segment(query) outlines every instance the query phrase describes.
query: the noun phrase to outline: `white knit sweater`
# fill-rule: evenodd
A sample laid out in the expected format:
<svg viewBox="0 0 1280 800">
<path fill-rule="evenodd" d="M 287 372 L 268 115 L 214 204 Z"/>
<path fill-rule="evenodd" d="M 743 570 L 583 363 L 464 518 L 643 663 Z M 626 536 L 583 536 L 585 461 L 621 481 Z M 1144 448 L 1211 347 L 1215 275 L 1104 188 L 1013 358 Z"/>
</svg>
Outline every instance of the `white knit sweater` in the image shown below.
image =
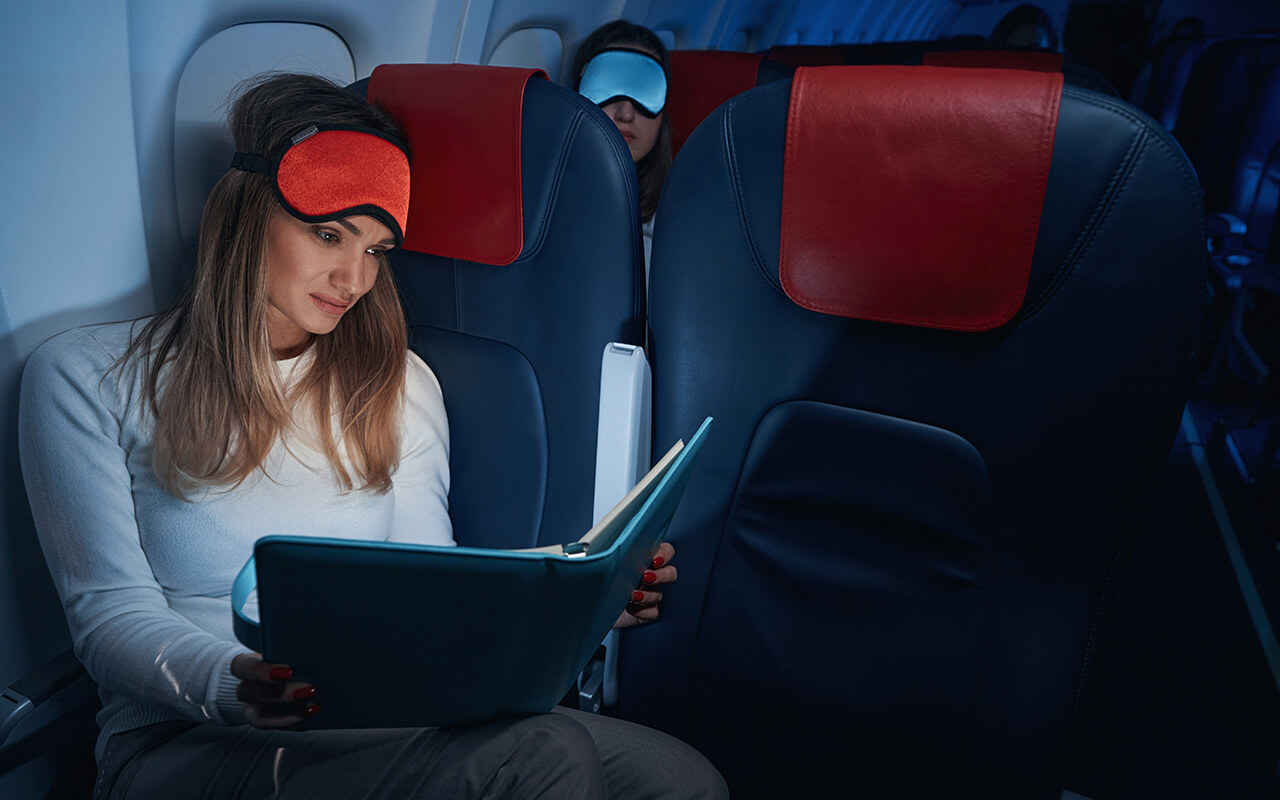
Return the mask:
<svg viewBox="0 0 1280 800">
<path fill-rule="evenodd" d="M 101 688 L 99 758 L 108 735 L 160 721 L 182 719 L 221 724 L 245 724 L 229 666 L 233 656 L 247 650 L 233 638 L 230 587 L 259 536 L 289 534 L 453 545 L 448 511 L 448 428 L 440 387 L 430 369 L 413 353 L 408 354 L 400 465 L 388 493 L 340 492 L 325 458 L 309 444 L 313 431 L 293 430 L 272 449 L 262 471 L 232 490 L 207 490 L 187 501 L 174 498 L 157 481 L 151 466 L 153 420 L 143 401 L 141 370 L 134 364 L 108 371 L 128 344 L 132 322 L 73 329 L 48 340 L 31 356 L 24 374 L 20 407 L 20 446 L 24 478 L 40 540 L 67 617 L 78 657 Z M 285 387 L 306 368 L 309 354 L 278 363 Z"/>
</svg>

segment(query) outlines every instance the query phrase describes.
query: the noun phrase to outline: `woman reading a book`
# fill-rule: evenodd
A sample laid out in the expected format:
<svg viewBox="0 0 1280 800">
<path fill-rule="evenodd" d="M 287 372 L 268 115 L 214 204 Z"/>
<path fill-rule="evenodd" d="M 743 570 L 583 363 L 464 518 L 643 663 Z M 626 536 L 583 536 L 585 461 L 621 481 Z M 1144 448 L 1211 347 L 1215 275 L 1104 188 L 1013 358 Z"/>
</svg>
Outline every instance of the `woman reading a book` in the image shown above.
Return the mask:
<svg viewBox="0 0 1280 800">
<path fill-rule="evenodd" d="M 663 734 L 601 716 L 564 711 L 457 728 L 297 731 L 296 726 L 323 715 L 324 696 L 293 677 L 289 665 L 267 662 L 238 643 L 231 630 L 230 584 L 260 535 L 283 532 L 357 539 L 453 544 L 448 511 L 448 431 L 440 389 L 430 369 L 407 348 L 405 323 L 385 254 L 402 239 L 408 206 L 409 166 L 402 134 L 390 116 L 340 87 L 310 76 L 276 76 L 248 88 L 231 109 L 230 124 L 238 153 L 207 199 L 192 282 L 172 309 L 144 320 L 74 329 L 47 341 L 32 357 L 24 374 L 20 428 L 24 475 L 40 538 L 67 615 L 77 654 L 101 689 L 98 798 L 133 798 L 210 797 L 724 797 L 722 779 L 696 751 Z M 422 684 L 416 675 L 382 674 L 370 659 L 367 680 L 404 695 L 453 689 Z M 657 585 L 636 594 L 631 621 L 654 618 Z M 675 579 L 669 563 L 651 569 L 652 585 Z"/>
</svg>

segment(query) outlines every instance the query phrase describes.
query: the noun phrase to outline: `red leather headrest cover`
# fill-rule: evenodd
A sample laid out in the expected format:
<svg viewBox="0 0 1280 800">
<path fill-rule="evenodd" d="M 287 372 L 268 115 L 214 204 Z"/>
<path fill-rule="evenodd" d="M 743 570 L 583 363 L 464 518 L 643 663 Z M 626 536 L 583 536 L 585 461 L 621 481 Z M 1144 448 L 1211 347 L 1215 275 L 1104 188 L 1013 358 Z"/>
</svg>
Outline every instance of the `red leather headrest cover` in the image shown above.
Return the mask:
<svg viewBox="0 0 1280 800">
<path fill-rule="evenodd" d="M 990 330 L 1010 320 L 1021 306 L 1026 289 L 1053 148 L 1062 82 L 1061 74 L 1022 71 L 889 66 L 852 66 L 797 70 L 792 86 L 785 152 L 781 226 L 780 277 L 788 297 L 805 308 L 833 315 L 964 331 Z"/>
<path fill-rule="evenodd" d="M 685 51 L 670 51 L 671 77 L 667 106 L 673 155 L 677 152 L 694 129 L 719 105 L 734 96 L 755 87 L 759 66 L 764 57 L 760 54 L 729 51 Z"/>
<path fill-rule="evenodd" d="M 1049 72 L 1062 72 L 1063 54 L 1054 52 L 1028 51 L 962 50 L 925 53 L 922 64 L 932 66 L 1005 68 Z"/>
<path fill-rule="evenodd" d="M 495 265 L 507 265 L 518 259 L 523 247 L 521 167 L 521 115 L 525 84 L 533 76 L 547 77 L 541 70 L 452 64 L 395 64 L 376 67 L 369 82 L 368 99 L 392 112 L 409 137 L 412 161 L 409 218 L 403 247 L 409 250 Z"/>
</svg>

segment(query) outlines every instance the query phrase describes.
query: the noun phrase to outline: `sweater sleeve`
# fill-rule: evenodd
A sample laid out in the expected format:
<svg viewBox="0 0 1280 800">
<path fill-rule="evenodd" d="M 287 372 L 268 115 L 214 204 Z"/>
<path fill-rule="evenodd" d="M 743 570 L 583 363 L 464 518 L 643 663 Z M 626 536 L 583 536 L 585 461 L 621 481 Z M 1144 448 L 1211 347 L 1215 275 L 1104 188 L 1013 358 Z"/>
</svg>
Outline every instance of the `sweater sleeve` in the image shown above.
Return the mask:
<svg viewBox="0 0 1280 800">
<path fill-rule="evenodd" d="M 226 724 L 244 723 L 244 713 L 234 695 L 237 681 L 229 672 L 231 658 L 246 648 L 205 631 L 171 609 L 144 553 L 136 519 L 123 433 L 134 405 L 142 402 L 138 386 L 111 369 L 115 356 L 88 330 L 78 328 L 47 341 L 31 356 L 23 374 L 19 409 L 19 446 L 24 479 L 40 541 L 68 620 L 77 656 L 104 690 L 124 695 L 180 718 Z"/>
<path fill-rule="evenodd" d="M 449 433 L 442 393 L 437 379 L 422 359 L 410 350 L 406 371 L 405 401 L 401 423 L 402 446 L 399 468 L 393 476 L 394 517 L 390 541 L 438 545 L 455 545 L 448 511 L 449 473 Z"/>
</svg>

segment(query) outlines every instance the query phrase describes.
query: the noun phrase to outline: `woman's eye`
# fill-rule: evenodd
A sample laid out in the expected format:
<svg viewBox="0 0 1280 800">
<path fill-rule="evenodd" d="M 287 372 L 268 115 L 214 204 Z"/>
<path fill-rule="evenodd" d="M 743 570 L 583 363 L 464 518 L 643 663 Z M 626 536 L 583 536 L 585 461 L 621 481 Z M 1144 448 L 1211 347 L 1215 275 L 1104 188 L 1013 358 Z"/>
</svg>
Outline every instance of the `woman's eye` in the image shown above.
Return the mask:
<svg viewBox="0 0 1280 800">
<path fill-rule="evenodd" d="M 314 228 L 313 232 L 315 236 L 326 243 L 333 244 L 340 243 L 341 237 L 333 230 L 325 228 Z"/>
</svg>

